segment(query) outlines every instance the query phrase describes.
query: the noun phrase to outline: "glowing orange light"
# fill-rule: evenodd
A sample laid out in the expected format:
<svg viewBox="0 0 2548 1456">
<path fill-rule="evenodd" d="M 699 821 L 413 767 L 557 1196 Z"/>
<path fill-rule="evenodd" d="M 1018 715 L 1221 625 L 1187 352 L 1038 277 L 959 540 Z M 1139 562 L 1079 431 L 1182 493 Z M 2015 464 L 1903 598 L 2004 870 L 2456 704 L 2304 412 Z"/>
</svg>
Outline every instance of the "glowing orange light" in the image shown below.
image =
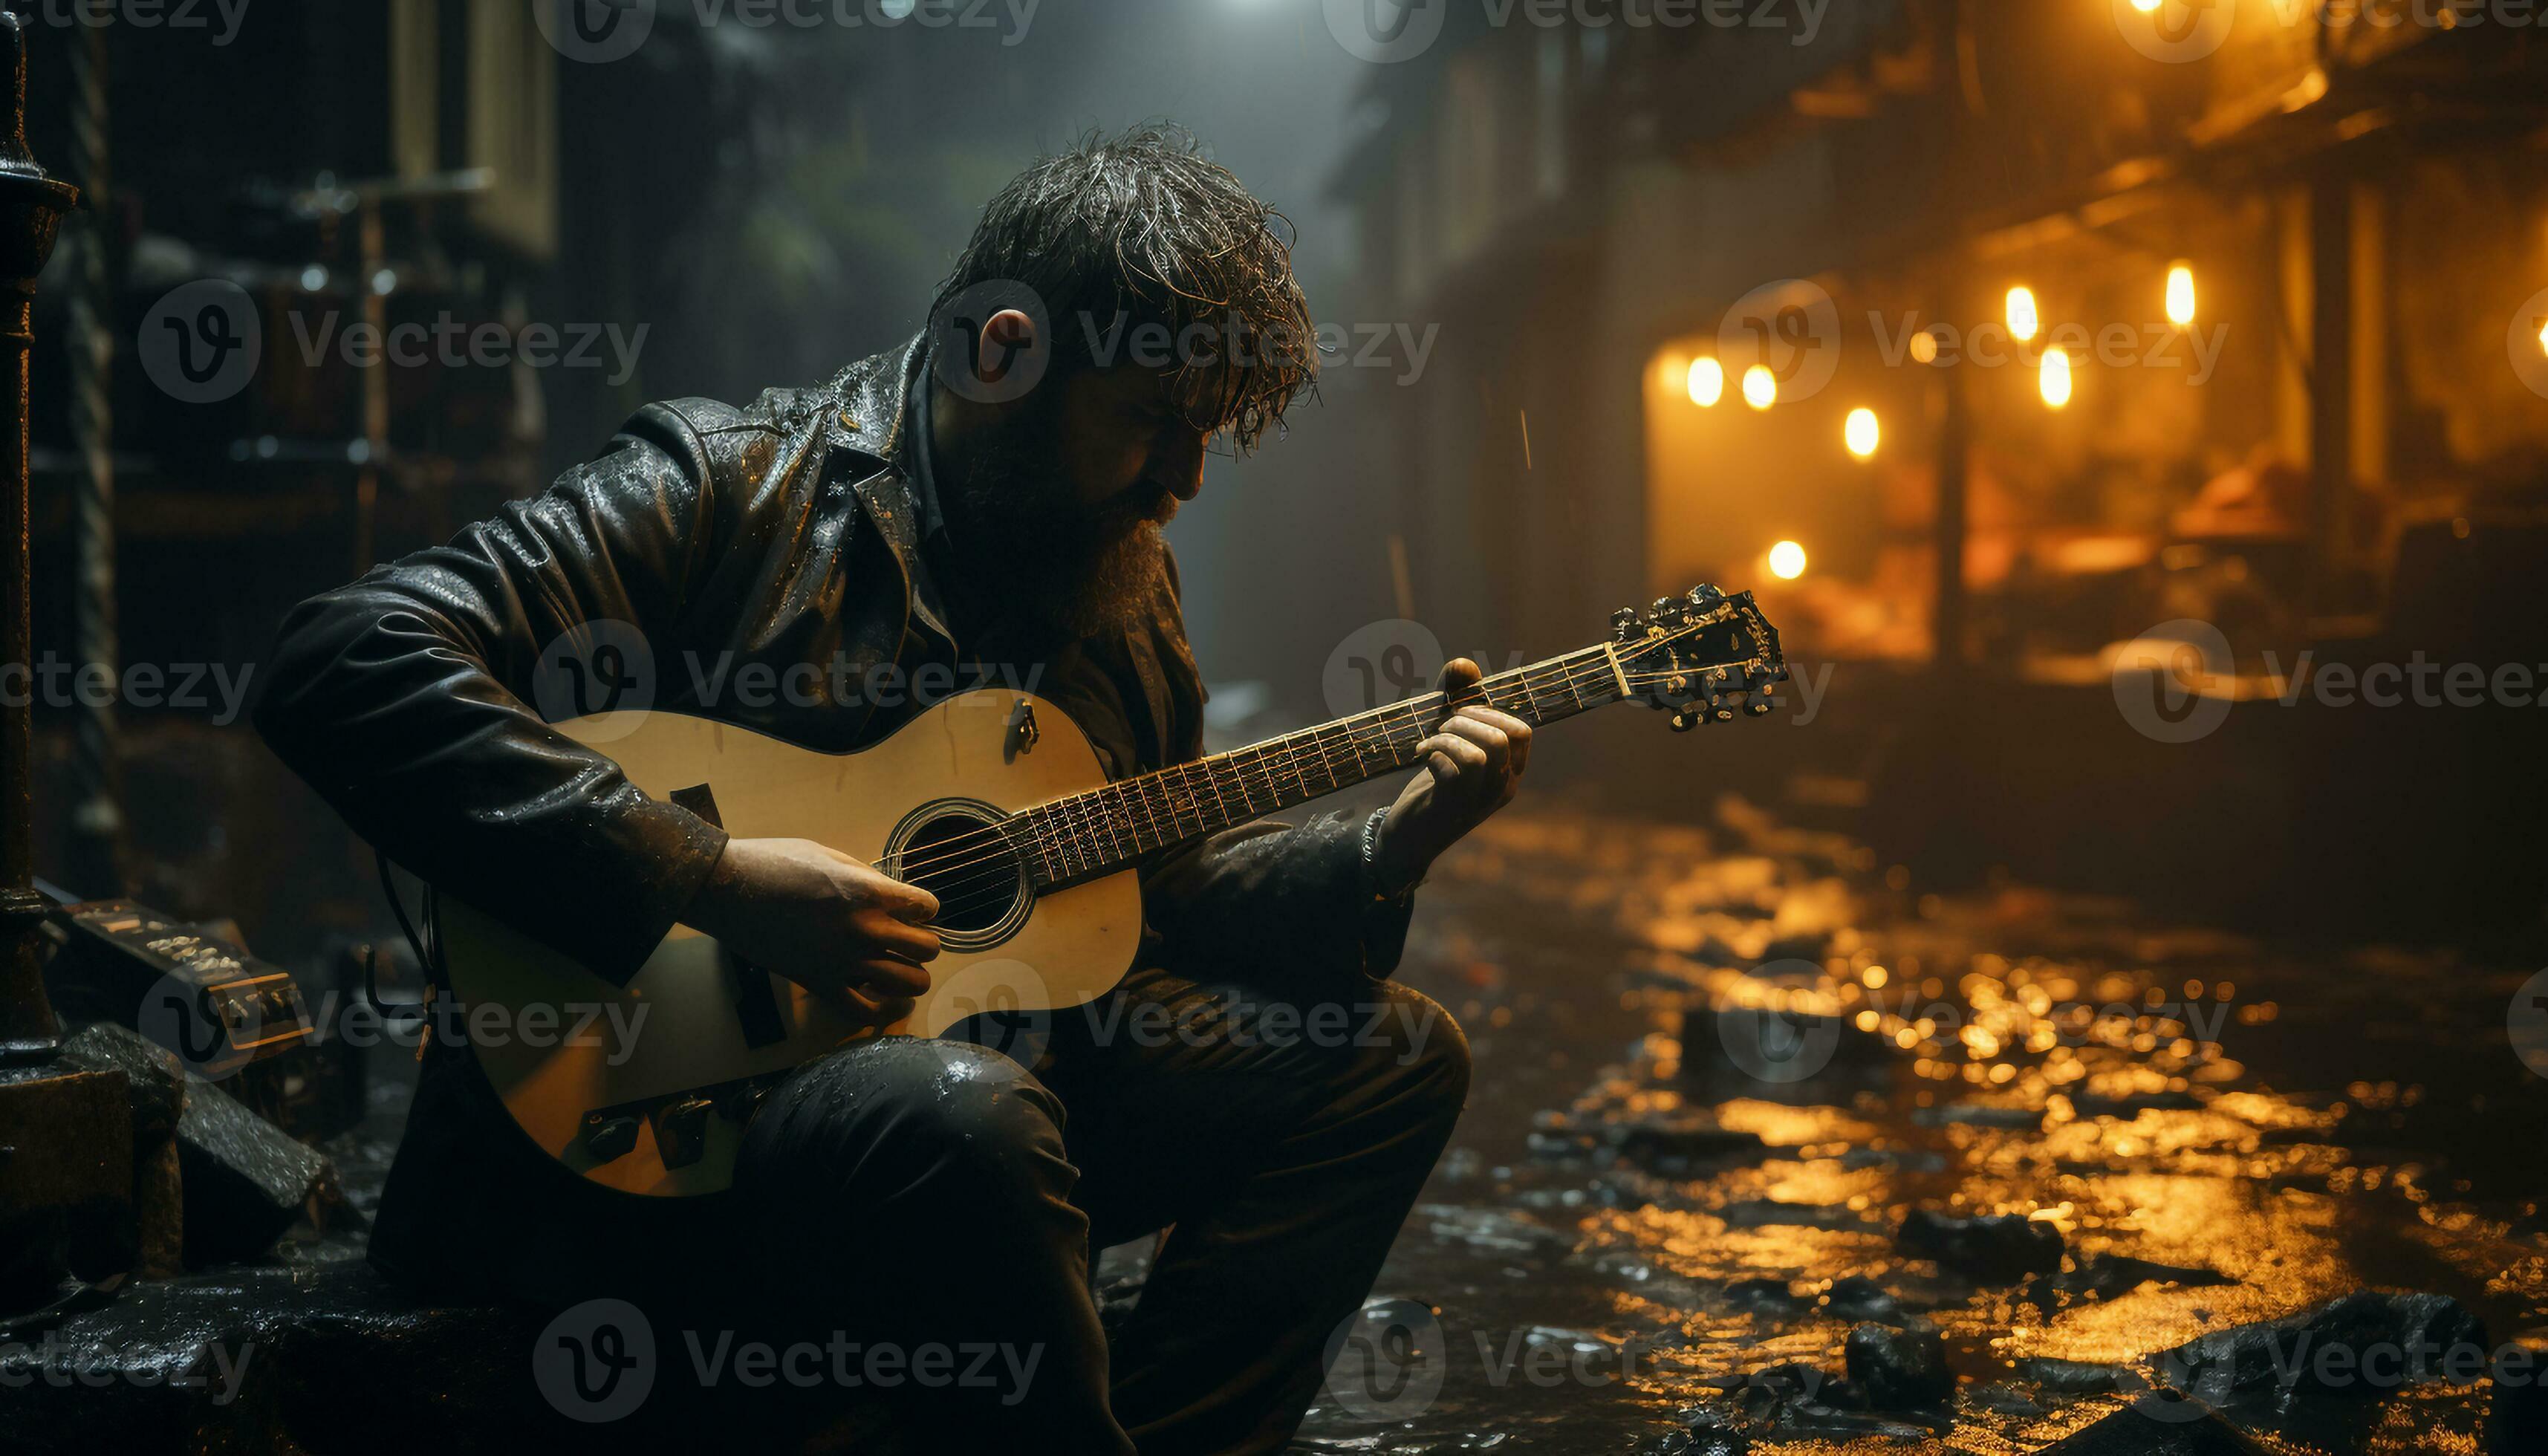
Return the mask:
<svg viewBox="0 0 2548 1456">
<path fill-rule="evenodd" d="M 2021 342 L 2031 342 L 2040 331 L 2041 318 L 2037 299 L 2030 288 L 2020 286 L 2011 289 L 2007 295 L 2006 316 L 2008 325 L 2015 338 Z"/>
<path fill-rule="evenodd" d="M 1804 548 L 1797 542 L 1783 539 L 1773 546 L 1768 554 L 1768 565 L 1773 575 L 1781 580 L 1795 580 L 1803 575 L 1807 565 L 1807 556 Z"/>
<path fill-rule="evenodd" d="M 1712 407 L 1719 403 L 1723 395 L 1725 384 L 1724 370 L 1719 361 L 1711 357 L 1699 357 L 1689 364 L 1686 376 L 1686 388 L 1688 397 L 1695 406 Z"/>
<path fill-rule="evenodd" d="M 1846 419 L 1844 434 L 1846 447 L 1852 455 L 1862 460 L 1869 458 L 1876 452 L 1880 439 L 1880 424 L 1873 410 L 1861 408 L 1852 410 Z"/>
<path fill-rule="evenodd" d="M 2067 352 L 2058 347 L 2048 348 L 2043 358 L 2040 375 L 2041 396 L 2048 407 L 2056 410 L 2068 406 L 2073 396 L 2072 368 Z"/>
<path fill-rule="evenodd" d="M 1777 398 L 1777 382 L 1774 374 L 1768 366 L 1757 364 L 1747 369 L 1742 379 L 1742 390 L 1746 403 L 1757 410 L 1765 410 L 1775 405 Z"/>
</svg>

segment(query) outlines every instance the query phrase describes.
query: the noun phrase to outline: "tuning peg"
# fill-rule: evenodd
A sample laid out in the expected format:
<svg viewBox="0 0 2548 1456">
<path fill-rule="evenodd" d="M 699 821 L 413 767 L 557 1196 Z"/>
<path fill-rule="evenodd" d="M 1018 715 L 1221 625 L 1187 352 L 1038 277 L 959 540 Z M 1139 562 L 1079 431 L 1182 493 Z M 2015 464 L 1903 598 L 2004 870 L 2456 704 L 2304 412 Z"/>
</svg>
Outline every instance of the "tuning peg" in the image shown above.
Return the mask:
<svg viewBox="0 0 2548 1456">
<path fill-rule="evenodd" d="M 1678 711 L 1673 714 L 1671 725 L 1675 732 L 1687 732 L 1697 726 L 1704 719 L 1687 711 Z"/>
<path fill-rule="evenodd" d="M 1637 621 L 1637 611 L 1632 607 L 1622 607 L 1612 614 L 1611 623 L 1615 641 L 1622 643 L 1630 641 Z"/>
<path fill-rule="evenodd" d="M 1745 704 L 1745 711 L 1752 716 L 1765 716 L 1773 710 L 1773 701 L 1766 696 L 1754 696 Z"/>
<path fill-rule="evenodd" d="M 1723 592 L 1712 584 L 1702 584 L 1687 592 L 1687 598 L 1692 605 L 1704 608 L 1710 606 L 1723 599 Z"/>
</svg>

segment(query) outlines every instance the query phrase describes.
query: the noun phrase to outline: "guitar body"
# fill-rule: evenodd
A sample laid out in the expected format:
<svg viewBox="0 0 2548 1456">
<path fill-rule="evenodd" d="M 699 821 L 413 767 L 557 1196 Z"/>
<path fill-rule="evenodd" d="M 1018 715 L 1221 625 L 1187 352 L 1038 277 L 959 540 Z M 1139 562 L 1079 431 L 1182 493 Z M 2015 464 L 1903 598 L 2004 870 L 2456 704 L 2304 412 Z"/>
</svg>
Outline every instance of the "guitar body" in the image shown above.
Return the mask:
<svg viewBox="0 0 2548 1456">
<path fill-rule="evenodd" d="M 471 1033 L 475 1055 L 516 1123 L 540 1147 L 590 1180 L 633 1194 L 682 1197 L 726 1188 L 743 1126 L 760 1096 L 788 1070 L 863 1034 L 797 985 L 739 961 L 707 936 L 678 925 L 624 988 L 611 985 L 567 955 L 445 894 L 437 921 L 449 987 L 467 1014 L 500 1005 L 504 1036 Z M 554 726 L 615 761 L 640 789 L 711 816 L 736 838 L 802 837 L 834 848 L 926 886 L 933 864 L 973 863 L 996 838 L 982 827 L 1003 815 L 1100 786 L 1106 779 L 1094 749 L 1061 709 L 1016 691 L 984 690 L 952 696 L 864 752 L 823 755 L 712 720 L 657 711 L 598 714 Z M 996 860 L 941 894 L 943 954 L 929 965 L 931 987 L 893 1032 L 935 1037 L 979 1011 L 1067 1009 L 1105 994 L 1131 969 L 1142 928 L 1138 875 L 1127 869 L 1039 895 Z"/>
<path fill-rule="evenodd" d="M 1424 744 L 1456 705 L 1437 691 L 1109 784 L 1086 735 L 1053 705 L 1011 690 L 977 690 L 949 698 L 863 753 L 826 755 L 706 719 L 644 710 L 597 714 L 554 726 L 616 763 L 635 785 L 748 838 L 801 838 L 834 848 L 938 897 L 941 950 L 910 1018 L 882 1033 L 935 1037 L 983 1012 L 1056 1011 L 1088 1003 L 1118 985 L 1138 953 L 1142 906 L 1135 864 L 1209 834 L 1424 762 Z M 446 894 L 436 912 L 440 969 L 465 1013 L 475 1055 L 515 1122 L 548 1154 L 591 1181 L 636 1195 L 687 1196 L 728 1188 L 743 1130 L 758 1105 L 791 1069 L 871 1031 L 687 927 L 676 926 L 624 987 L 611 985 L 562 951 Z M 1613 702 L 1670 708 L 1676 730 L 1770 712 L 1773 686 L 1788 677 L 1775 633 L 1750 596 L 1704 587 L 1612 616 L 1613 641 L 1483 679 L 1466 696 L 1541 725 Z"/>
</svg>

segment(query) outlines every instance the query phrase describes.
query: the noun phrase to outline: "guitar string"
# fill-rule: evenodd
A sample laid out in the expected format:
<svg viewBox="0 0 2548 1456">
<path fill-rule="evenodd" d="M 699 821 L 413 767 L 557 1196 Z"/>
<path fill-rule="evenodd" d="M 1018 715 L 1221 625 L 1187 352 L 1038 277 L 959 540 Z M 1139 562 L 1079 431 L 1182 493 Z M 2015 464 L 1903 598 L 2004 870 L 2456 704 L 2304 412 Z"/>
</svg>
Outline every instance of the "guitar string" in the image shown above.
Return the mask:
<svg viewBox="0 0 2548 1456">
<path fill-rule="evenodd" d="M 1307 732 L 1312 736 L 1305 745 L 1278 740 L 1226 754 L 1232 772 L 1227 776 L 1251 816 L 1273 812 L 1343 787 L 1336 774 L 1351 752 L 1363 780 L 1412 766 L 1411 761 L 1401 758 L 1430 733 L 1427 725 L 1436 717 L 1427 702 L 1443 697 L 1437 692 Z M 940 922 L 1013 895 L 1020 864 L 1010 855 L 992 851 L 946 869 L 944 856 L 928 863 L 946 888 L 940 896 Z M 1128 792 L 1122 805 L 1083 804 L 1105 816 L 1107 845 L 1089 847 L 1110 859 L 1120 851 L 1119 836 L 1131 836 L 1138 855 L 1214 832 L 1209 813 L 1197 815 L 1202 827 L 1188 834 L 1178 823 L 1174 799 L 1166 804 L 1171 824 L 1178 831 L 1174 839 L 1162 838 L 1157 846 L 1140 846 L 1138 822 L 1126 811 L 1151 808 L 1156 796 Z M 1604 663 L 1597 670 L 1569 668 L 1564 678 L 1535 685 L 1526 681 L 1528 670 L 1497 675 L 1495 682 L 1481 682 L 1480 690 L 1492 705 L 1497 690 L 1516 685 L 1530 699 L 1562 690 L 1571 694 L 1582 711 L 1601 704 L 1586 702 L 1579 687 L 1588 682 L 1615 683 Z M 1368 717 L 1389 735 L 1376 741 L 1345 726 Z M 1226 799 L 1221 799 L 1223 774 L 1206 774 L 1224 816 L 1230 814 Z M 1386 767 L 1373 772 L 1360 751 L 1368 745 Z M 1308 792 L 1314 773 L 1324 772 L 1330 787 Z M 1164 787 L 1166 774 L 1203 767 L 1210 760 L 1158 772 Z M 1263 759 L 1270 754 L 1289 760 L 1290 772 L 1282 772 Z M 1255 751 L 1261 762 L 1251 767 L 1233 757 Z M 1536 703 L 1508 697 L 1507 701 L 1536 715 Z M 1286 801 L 1287 784 L 1304 791 L 1299 798 Z M 905 865 L 902 876 L 908 878 L 917 871 Z M 1419 736 L 1410 740 L 1400 736 L 1410 730 Z M 1342 742 L 1337 741 L 1338 729 L 1346 729 Z M 1555 721 L 1555 713 L 1540 721 Z"/>
<path fill-rule="evenodd" d="M 1143 793 L 1145 787 L 1168 787 L 1171 776 L 1192 778 L 1198 770 L 1217 792 L 1222 775 L 1213 766 L 1226 762 L 1232 786 L 1241 789 L 1242 807 L 1253 801 L 1248 788 L 1277 788 L 1281 779 L 1266 760 L 1269 754 L 1306 762 L 1311 749 L 1319 752 L 1319 768 L 1328 771 L 1330 783 L 1347 751 L 1366 743 L 1385 751 L 1393 746 L 1387 738 L 1377 743 L 1360 732 L 1365 725 L 1394 731 L 1425 722 L 1445 695 L 1438 691 L 1255 745 L 1250 745 L 1189 764 L 1172 766 L 1021 811 L 1000 823 L 941 843 L 932 858 L 899 866 L 906 875 L 931 870 L 992 837 L 1007 838 L 1000 830 L 1027 815 L 1092 809 L 1113 816 L 1112 808 L 1087 802 L 1097 796 L 1120 790 L 1128 797 Z M 1565 677 L 1547 692 L 1562 686 L 1582 702 L 1580 684 L 1613 682 L 1607 662 L 1569 667 Z M 1496 692 L 1527 677 L 1529 667 L 1482 680 L 1478 689 L 1492 704 Z M 1405 725 L 1383 722 L 1394 715 L 1409 718 Z M 1254 766 L 1240 762 L 1240 755 L 1257 755 Z M 1291 740 L 1307 735 L 1310 742 L 1298 745 Z M 1568 663 L 1565 658 L 1549 660 L 1552 665 Z"/>
<path fill-rule="evenodd" d="M 1139 845 L 1139 826 L 1128 810 L 1157 808 L 1159 795 L 1145 790 L 1170 787 L 1173 774 L 1189 803 L 1201 800 L 1192 781 L 1198 769 L 1227 823 L 1245 822 L 1229 813 L 1223 782 L 1239 791 L 1242 807 L 1253 817 L 1345 787 L 1335 774 L 1346 752 L 1356 754 L 1367 743 L 1386 756 L 1413 747 L 1394 735 L 1432 721 L 1444 695 L 1436 692 L 1310 731 L 1307 745 L 1276 740 L 1143 775 L 1023 811 L 999 823 L 945 842 L 930 859 L 897 866 L 904 878 L 923 873 L 960 874 L 977 864 L 996 864 L 1004 881 L 1016 868 L 1015 853 L 1043 851 L 1064 874 L 1075 872 L 1061 852 L 1072 846 L 1052 830 L 1071 836 L 1095 830 L 1103 818 L 1110 858 L 1121 847 L 1111 844 L 1120 834 L 1133 837 L 1136 856 L 1214 831 L 1208 814 L 1197 814 L 1202 827 L 1188 834 L 1177 821 L 1176 798 L 1165 801 L 1176 836 L 1151 847 Z M 1481 684 L 1482 694 L 1494 701 L 1487 685 L 1517 686 L 1534 700 L 1540 692 L 1568 691 L 1582 712 L 1604 703 L 1588 703 L 1577 689 L 1586 682 L 1615 682 L 1604 663 L 1572 670 L 1544 686 L 1527 682 L 1528 669 L 1499 675 Z M 1327 776 L 1329 786 L 1285 803 L 1285 784 L 1307 789 L 1314 769 Z M 1703 670 L 1648 671 L 1620 675 L 1647 684 Z M 1023 841 L 1009 829 L 1032 815 L 1046 816 Z M 1390 734 L 1375 742 L 1358 731 L 1367 718 Z M 1390 760 L 1390 767 L 1376 772 L 1358 764 L 1363 780 L 1410 766 Z M 1119 803 L 1103 803 L 1102 794 L 1122 790 Z M 1002 842 L 976 854 L 973 849 L 995 839 Z M 1228 775 L 1215 769 L 1216 760 L 1227 760 Z M 1258 760 L 1252 767 L 1237 757 L 1253 753 Z M 1536 714 L 1535 700 L 1515 703 Z M 1271 807 L 1255 808 L 1260 792 Z M 1049 817 L 1058 813 L 1062 822 L 1056 827 Z M 1393 716 L 1405 718 L 1403 723 L 1385 722 Z"/>
<path fill-rule="evenodd" d="M 1018 812 L 1008 820 L 942 843 L 930 859 L 900 865 L 906 874 L 926 871 L 961 855 L 964 850 L 1001 834 L 1002 827 L 1028 815 L 1101 808 L 1086 801 L 1118 789 L 1130 797 L 1151 787 L 1168 788 L 1171 776 L 1192 779 L 1199 770 L 1211 787 L 1223 776 L 1214 766 L 1226 763 L 1231 785 L 1242 789 L 1242 808 L 1250 798 L 1244 789 L 1272 785 L 1278 780 L 1264 761 L 1269 752 L 1305 760 L 1311 748 L 1319 751 L 1321 768 L 1331 770 L 1344 761 L 1342 751 L 1374 741 L 1360 732 L 1366 726 L 1396 729 L 1420 723 L 1443 694 L 1438 691 L 1255 745 L 1251 745 L 1184 765 L 1172 766 Z M 1561 685 L 1571 690 L 1581 683 L 1611 681 L 1606 662 L 1570 668 Z M 1480 691 L 1491 698 L 1512 679 L 1520 679 L 1531 670 L 1526 667 L 1481 681 Z M 1252 767 L 1239 761 L 1241 755 L 1255 754 L 1260 761 Z M 1409 722 L 1401 726 L 1382 721 L 1393 716 L 1408 716 Z M 1306 734 L 1311 740 L 1304 745 L 1291 741 Z M 1386 740 L 1374 745 L 1385 750 L 1389 745 Z"/>
<path fill-rule="evenodd" d="M 996 852 L 980 856 L 953 869 L 941 871 L 939 922 L 1016 896 L 1016 881 L 1024 864 L 1010 855 Z M 1257 785 L 1269 803 L 1264 809 L 1253 809 L 1254 796 L 1249 796 L 1250 807 L 1256 815 L 1277 812 L 1336 790 L 1332 788 L 1310 791 L 1286 803 L 1281 782 L 1269 776 L 1257 779 Z M 1155 850 L 1199 838 L 1214 831 L 1210 826 L 1155 845 L 1137 848 L 1135 855 L 1120 857 L 1120 847 L 1109 856 L 1112 863 L 1119 863 Z M 1134 833 L 1135 825 L 1131 819 L 1119 819 L 1122 830 L 1108 830 L 1109 835 Z M 1411 767 L 1411 760 L 1366 775 L 1370 777 Z M 1293 778 L 1303 789 L 1308 787 L 1307 772 Z M 1652 676 L 1667 678 L 1678 675 L 1660 674 Z"/>
<path fill-rule="evenodd" d="M 938 895 L 941 904 L 937 922 L 1013 897 L 1022 864 L 1018 858 L 995 851 L 975 858 L 952 869 L 940 871 L 944 888 Z M 1256 817 L 1280 811 L 1337 790 L 1333 788 L 1312 791 L 1287 803 L 1281 798 L 1282 782 L 1269 775 L 1255 781 L 1270 805 L 1253 813 Z M 1122 863 L 1142 854 L 1203 837 L 1224 825 L 1206 827 L 1153 846 L 1138 848 L 1135 855 L 1114 857 L 1110 863 Z M 1665 680 L 1682 675 L 1669 673 L 1637 674 L 1630 679 Z M 1412 760 L 1366 775 L 1372 777 L 1412 767 Z M 1124 835 L 1133 833 L 1132 820 L 1121 820 Z M 1292 777 L 1305 788 L 1308 780 L 1306 773 Z M 1587 704 L 1586 709 L 1606 704 Z"/>
<path fill-rule="evenodd" d="M 1209 768 L 1216 760 L 1227 760 L 1237 773 L 1244 807 L 1245 767 L 1237 763 L 1237 756 L 1254 752 L 1262 759 L 1266 745 L 1250 745 L 1187 765 L 1176 766 L 1126 779 L 1100 788 L 1019 811 L 1008 819 L 933 847 L 938 853 L 930 860 L 904 865 L 905 872 L 917 872 L 943 863 L 958 852 L 958 847 L 969 848 L 995 836 L 1008 841 L 1006 826 L 1033 813 L 1057 811 L 1070 814 L 1075 803 L 1080 813 L 1093 806 L 1086 801 L 1111 789 L 1127 789 L 1153 779 L 1165 783 L 1168 774 Z M 1482 695 L 1492 696 L 1491 685 L 1519 681 L 1527 690 L 1527 676 L 1534 670 L 1564 667 L 1567 673 L 1561 683 L 1571 691 L 1576 683 L 1611 679 L 1615 669 L 1623 675 L 1664 679 L 1706 671 L 1722 665 L 1708 664 L 1667 672 L 1628 674 L 1609 656 L 1609 643 L 1484 678 L 1477 686 Z M 1305 732 L 1315 735 L 1314 742 L 1320 742 L 1341 731 L 1351 745 L 1355 725 L 1418 707 L 1429 707 L 1446 696 L 1437 690 L 1423 696 L 1366 711 Z M 1733 620 L 1729 618 L 1690 625 L 1630 644 L 1640 655 Z M 1598 654 L 1601 660 L 1573 667 L 1573 660 Z M 1207 783 L 1218 793 L 1217 774 L 1207 774 Z M 1227 814 L 1227 802 L 1218 805 Z"/>
<path fill-rule="evenodd" d="M 1244 805 L 1255 815 L 1279 811 L 1348 786 L 1337 780 L 1334 771 L 1343 761 L 1328 738 L 1339 724 L 1320 730 L 1311 745 L 1287 746 L 1282 749 L 1299 766 L 1289 773 L 1277 773 L 1263 763 L 1253 769 L 1239 768 L 1235 775 Z M 1022 865 L 1016 854 L 996 850 L 975 856 L 951 867 L 945 867 L 946 855 L 926 863 L 941 880 L 944 892 L 940 894 L 940 921 L 1015 893 L 1014 882 Z M 1132 858 L 1215 832 L 1206 816 L 1205 827 L 1187 833 L 1180 825 L 1175 839 L 1162 838 L 1157 845 L 1139 845 L 1140 824 L 1127 812 L 1136 807 L 1130 794 L 1122 805 L 1086 805 L 1106 817 L 1108 846 L 1097 847 L 1112 860 L 1120 856 L 1120 845 L 1112 843 L 1120 837 L 1132 837 L 1136 849 Z M 1597 680 L 1615 685 L 1615 681 L 1605 672 L 1594 675 L 1575 672 L 1556 682 L 1539 684 L 1522 683 L 1523 690 L 1534 694 L 1566 690 L 1582 705 L 1564 715 L 1604 705 L 1608 702 L 1586 702 L 1574 689 L 1582 683 Z M 1358 762 L 1357 772 L 1363 774 L 1361 781 L 1411 767 L 1412 761 L 1397 761 L 1395 755 L 1415 745 L 1390 738 L 1373 746 L 1391 757 L 1389 768 L 1373 772 Z M 1640 671 L 1626 676 L 1634 682 L 1651 682 L 1689 675 L 1685 673 Z M 1026 844 L 1010 843 L 1012 853 L 1047 847 L 1049 838 L 1039 835 Z M 1393 705 L 1382 713 L 1402 713 L 1424 706 L 1424 700 L 1418 699 Z M 1310 790 L 1313 769 L 1325 770 L 1329 787 Z M 1430 713 L 1415 713 L 1405 726 L 1414 727 L 1428 720 Z M 1162 774 L 1202 767 L 1200 763 L 1159 771 Z M 1304 791 L 1300 797 L 1285 801 L 1287 785 Z M 1307 755 L 1311 746 L 1320 749 L 1320 761 L 1313 766 Z M 1270 806 L 1260 810 L 1253 807 L 1260 795 Z M 911 866 L 904 866 L 905 877 L 917 871 Z M 1048 810 L 1068 801 L 1056 801 L 1056 805 L 1039 806 Z M 1152 815 L 1152 833 L 1157 833 L 1156 818 Z M 1174 804 L 1170 802 L 1171 819 L 1174 823 Z M 1557 721 L 1556 714 L 1540 721 Z M 1535 704 L 1522 704 L 1537 712 Z M 1352 749 L 1358 745 L 1350 742 L 1344 746 Z M 1439 692 L 1426 696 L 1439 699 Z"/>
</svg>

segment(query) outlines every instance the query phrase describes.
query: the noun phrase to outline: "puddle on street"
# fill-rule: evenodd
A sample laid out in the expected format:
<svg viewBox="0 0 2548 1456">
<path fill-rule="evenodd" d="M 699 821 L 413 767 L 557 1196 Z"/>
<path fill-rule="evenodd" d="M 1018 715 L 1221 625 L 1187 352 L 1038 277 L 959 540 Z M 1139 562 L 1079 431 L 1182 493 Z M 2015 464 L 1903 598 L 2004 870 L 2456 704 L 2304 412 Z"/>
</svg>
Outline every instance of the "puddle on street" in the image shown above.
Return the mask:
<svg viewBox="0 0 2548 1456">
<path fill-rule="evenodd" d="M 2231 1450 L 2222 1417 L 2269 1450 L 2329 1453 L 2483 1452 L 2492 1387 L 2475 1374 L 2363 1397 L 2266 1390 L 2150 1357 L 2218 1330 L 2294 1316 L 2365 1289 L 2451 1297 L 2432 1308 L 2484 1321 L 2486 1347 L 2548 1348 L 2548 1221 L 2542 1221 L 2539 1149 L 2548 1145 L 2548 1085 L 2522 1067 L 2504 1035 L 2506 1004 L 2533 967 L 2477 965 L 2441 952 L 2284 955 L 2230 934 L 2150 925 L 2117 903 L 2011 889 L 1963 897 L 1923 896 L 1841 837 L 1782 829 L 1731 800 L 1709 830 L 1507 813 L 1436 869 L 1402 978 L 1453 1008 L 1471 1035 L 1478 1076 L 1462 1129 L 1395 1248 L 1366 1315 L 1372 1362 L 1321 1395 L 1295 1449 L 1325 1452 L 2022 1452 L 2085 1429 L 2064 1451 Z M 1846 1344 L 1934 1329 L 1956 1392 L 1947 1404 L 1868 1398 L 1899 1371 L 1879 1358 L 1856 1372 Z M 2223 1415 L 2167 1398 L 2152 1381 L 2213 1397 Z"/>
</svg>

